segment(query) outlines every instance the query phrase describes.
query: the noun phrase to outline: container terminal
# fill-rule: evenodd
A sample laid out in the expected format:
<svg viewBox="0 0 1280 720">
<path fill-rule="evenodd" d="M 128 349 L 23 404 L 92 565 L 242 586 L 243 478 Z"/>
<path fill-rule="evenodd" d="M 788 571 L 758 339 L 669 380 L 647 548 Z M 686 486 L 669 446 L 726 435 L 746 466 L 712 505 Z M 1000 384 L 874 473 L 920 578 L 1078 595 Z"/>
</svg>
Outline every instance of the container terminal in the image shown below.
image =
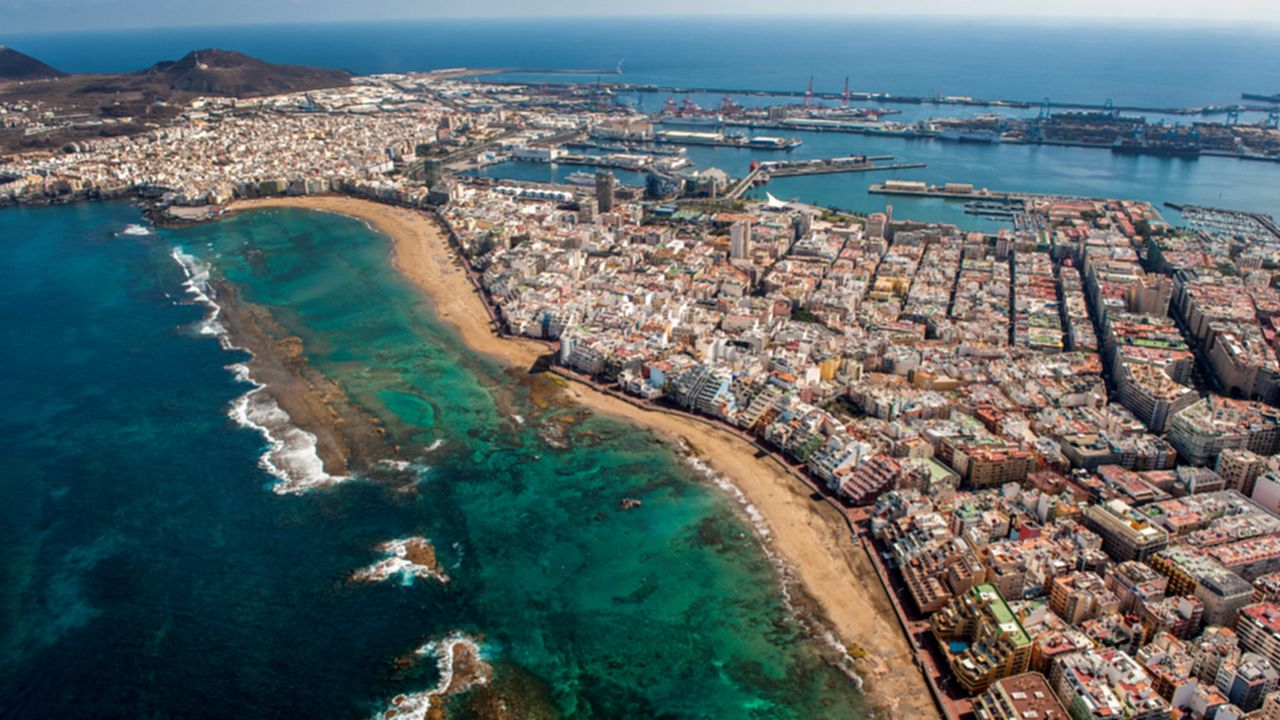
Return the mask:
<svg viewBox="0 0 1280 720">
<path fill-rule="evenodd" d="M 944 142 L 1063 145 L 1102 149 L 1124 155 L 1149 155 L 1193 160 L 1203 155 L 1267 161 L 1280 159 L 1280 108 L 1275 105 L 1220 105 L 1179 108 L 1118 105 L 1109 100 L 1100 104 L 1070 102 L 985 100 L 962 96 L 911 97 L 867 92 L 817 93 L 810 87 L 805 92 L 708 88 L 682 88 L 612 83 L 580 84 L 506 83 L 502 85 L 527 95 L 530 103 L 563 108 L 590 108 L 601 112 L 639 114 L 622 97 L 628 93 L 672 93 L 662 109 L 646 116 L 659 127 L 651 141 L 786 150 L 798 144 L 787 132 L 842 132 Z M 885 107 L 856 107 L 853 103 L 924 104 L 991 108 L 989 112 L 970 117 L 948 117 L 897 123 L 889 117 L 902 111 Z M 723 92 L 725 97 L 717 107 L 701 108 L 688 97 L 677 102 L 678 94 Z M 772 97 L 791 100 L 786 104 L 744 108 L 737 100 L 746 97 Z M 1038 108 L 1036 115 L 1014 116 L 1008 110 Z M 1251 112 L 1261 120 L 1244 123 L 1241 117 Z M 1187 116 L 1187 121 L 1171 122 L 1168 116 Z M 1142 113 L 1166 116 L 1152 121 Z M 741 128 L 744 134 L 736 135 L 731 128 Z M 1207 120 L 1210 115 L 1222 116 L 1220 120 Z"/>
</svg>

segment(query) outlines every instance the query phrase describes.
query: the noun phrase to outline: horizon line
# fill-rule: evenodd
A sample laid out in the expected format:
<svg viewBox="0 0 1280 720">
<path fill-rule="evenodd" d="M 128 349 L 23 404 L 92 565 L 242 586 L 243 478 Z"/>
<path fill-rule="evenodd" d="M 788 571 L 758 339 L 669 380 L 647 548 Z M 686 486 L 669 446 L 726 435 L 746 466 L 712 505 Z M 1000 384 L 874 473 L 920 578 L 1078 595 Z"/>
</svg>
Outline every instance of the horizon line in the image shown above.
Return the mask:
<svg viewBox="0 0 1280 720">
<path fill-rule="evenodd" d="M 511 22 L 604 21 L 660 21 L 666 19 L 702 19 L 722 21 L 783 20 L 828 20 L 835 19 L 885 21 L 940 22 L 972 21 L 1001 25 L 1045 25 L 1054 24 L 1105 25 L 1120 20 L 1142 20 L 1150 25 L 1165 27 L 1196 25 L 1218 28 L 1280 29 L 1280 19 L 1206 18 L 1195 16 L 1153 17 L 1139 14 L 1095 15 L 1014 15 L 999 13 L 913 13 L 909 12 L 787 13 L 708 13 L 704 12 L 649 14 L 639 13 L 527 15 L 520 14 L 498 15 L 390 16 L 374 18 L 346 18 L 311 20 L 272 20 L 225 23 L 189 24 L 128 25 L 45 30 L 29 29 L 0 33 L 0 37 L 47 36 L 123 32 L 247 28 L 403 23 Z"/>
</svg>

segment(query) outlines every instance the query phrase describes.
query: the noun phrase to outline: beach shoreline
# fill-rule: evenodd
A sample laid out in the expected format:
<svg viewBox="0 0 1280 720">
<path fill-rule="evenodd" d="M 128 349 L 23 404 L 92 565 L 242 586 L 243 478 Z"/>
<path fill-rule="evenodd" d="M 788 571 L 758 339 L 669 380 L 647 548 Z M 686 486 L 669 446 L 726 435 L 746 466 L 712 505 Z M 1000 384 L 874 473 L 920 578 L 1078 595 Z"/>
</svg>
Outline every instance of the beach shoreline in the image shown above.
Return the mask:
<svg viewBox="0 0 1280 720">
<path fill-rule="evenodd" d="M 854 654 L 859 674 L 866 679 L 864 693 L 869 709 L 880 716 L 920 718 L 940 717 L 873 567 L 839 511 L 822 498 L 813 498 L 813 487 L 797 477 L 773 455 L 761 452 L 752 442 L 706 419 L 641 406 L 598 390 L 578 378 L 557 374 L 567 380 L 564 392 L 576 403 L 601 414 L 641 425 L 677 445 L 688 447 L 717 475 L 726 479 L 763 520 L 762 542 L 780 558 L 818 620 Z M 241 201 L 229 206 L 228 213 L 271 208 L 300 208 L 339 214 L 362 220 L 392 240 L 391 258 L 397 270 L 431 299 L 438 318 L 455 329 L 467 348 L 524 371 L 539 367 L 553 347 L 541 341 L 501 336 L 486 304 L 438 220 L 423 212 L 342 196 L 311 196 Z"/>
</svg>

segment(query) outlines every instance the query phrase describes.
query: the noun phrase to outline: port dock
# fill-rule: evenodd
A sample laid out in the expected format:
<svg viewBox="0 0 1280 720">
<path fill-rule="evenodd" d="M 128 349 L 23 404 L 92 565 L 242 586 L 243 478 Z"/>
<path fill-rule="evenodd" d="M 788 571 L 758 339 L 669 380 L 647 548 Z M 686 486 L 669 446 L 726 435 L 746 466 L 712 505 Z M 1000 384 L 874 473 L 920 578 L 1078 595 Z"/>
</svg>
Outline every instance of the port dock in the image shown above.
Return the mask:
<svg viewBox="0 0 1280 720">
<path fill-rule="evenodd" d="M 739 198 L 752 187 L 765 184 L 772 178 L 785 177 L 914 169 L 926 167 L 925 163 L 908 163 L 878 164 L 893 159 L 891 155 L 853 156 L 791 161 L 767 161 L 753 165 L 750 173 L 732 186 L 725 194 L 726 199 L 734 200 Z"/>
<path fill-rule="evenodd" d="M 885 165 L 877 164 L 869 159 L 859 162 L 849 162 L 847 158 L 834 158 L 836 159 L 778 163 L 761 163 L 769 177 L 781 177 L 883 171 L 925 168 L 925 163 L 897 163 Z M 891 155 L 883 158 L 890 159 Z"/>
<path fill-rule="evenodd" d="M 985 188 L 975 188 L 969 183 L 948 183 L 942 186 L 930 185 L 916 181 L 890 180 L 880 184 L 873 184 L 868 187 L 868 192 L 874 194 L 939 198 L 949 200 L 963 200 L 976 209 L 995 204 L 1020 204 L 1035 200 L 1052 200 L 1071 201 L 1075 200 L 1098 201 L 1105 201 L 1107 198 L 1057 193 L 1049 193 L 998 191 Z"/>
<path fill-rule="evenodd" d="M 752 137 L 729 135 L 717 132 L 706 132 L 663 130 L 654 133 L 652 142 L 656 144 L 697 145 L 771 151 L 789 151 L 802 144 L 800 140 L 792 138 L 768 137 Z"/>
<path fill-rule="evenodd" d="M 868 192 L 876 194 L 929 197 L 959 200 L 999 200 L 1004 201 L 1025 198 L 1028 194 L 989 190 L 985 188 L 974 189 L 972 185 L 960 183 L 949 183 L 943 186 L 927 185 L 921 182 L 891 180 L 882 184 L 874 184 L 868 187 Z"/>
</svg>

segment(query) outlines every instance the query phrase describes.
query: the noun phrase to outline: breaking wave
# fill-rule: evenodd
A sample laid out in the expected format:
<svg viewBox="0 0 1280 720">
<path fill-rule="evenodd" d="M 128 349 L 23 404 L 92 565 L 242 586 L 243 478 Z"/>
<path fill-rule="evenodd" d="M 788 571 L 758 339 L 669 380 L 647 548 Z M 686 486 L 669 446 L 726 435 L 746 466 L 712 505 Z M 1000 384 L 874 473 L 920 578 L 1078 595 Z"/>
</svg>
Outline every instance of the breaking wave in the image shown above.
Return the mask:
<svg viewBox="0 0 1280 720">
<path fill-rule="evenodd" d="M 863 678 L 855 670 L 855 661 L 848 649 L 835 634 L 810 612 L 802 612 L 793 600 L 792 589 L 798 581 L 790 564 L 771 547 L 772 533 L 764 516 L 750 501 L 744 492 L 727 477 L 713 469 L 705 460 L 691 453 L 686 453 L 682 460 L 698 474 L 707 479 L 736 502 L 750 521 L 766 556 L 778 571 L 781 579 L 781 595 L 788 612 L 810 630 L 811 634 L 828 647 L 837 656 L 837 668 L 856 683 L 860 690 L 863 686 Z"/>
<path fill-rule="evenodd" d="M 152 230 L 146 226 L 138 224 L 129 224 L 117 234 L 131 236 L 147 236 L 152 234 Z"/>
<path fill-rule="evenodd" d="M 429 642 L 414 652 L 421 657 L 435 657 L 440 678 L 435 688 L 426 691 L 396 695 L 386 709 L 373 717 L 378 720 L 425 720 L 432 709 L 436 700 L 461 693 L 474 686 L 488 683 L 492 671 L 483 659 L 481 648 L 473 639 L 459 633 L 455 633 L 438 642 Z"/>
<path fill-rule="evenodd" d="M 353 581 L 376 582 L 384 581 L 394 576 L 399 576 L 404 584 L 409 585 L 416 579 L 435 579 L 442 583 L 449 583 L 449 577 L 439 568 L 434 549 L 425 538 L 415 536 L 381 543 L 376 549 L 389 556 L 353 574 Z"/>
<path fill-rule="evenodd" d="M 263 392 L 265 386 L 253 380 L 249 363 L 235 363 L 227 367 L 238 381 L 254 385 L 249 391 L 232 401 L 227 415 L 240 426 L 258 431 L 267 442 L 267 448 L 259 459 L 259 465 L 277 480 L 271 488 L 278 494 L 295 494 L 347 480 L 349 476 L 337 476 L 327 473 L 317 452 L 317 439 L 315 435 L 294 425 L 290 417 L 269 394 Z M 200 333 L 216 337 L 224 350 L 248 351 L 233 344 L 226 328 L 219 320 L 222 309 L 216 300 L 217 293 L 210 283 L 210 267 L 176 246 L 171 255 L 182 269 L 186 278 L 182 286 L 194 300 L 209 309 L 199 326 Z"/>
</svg>

